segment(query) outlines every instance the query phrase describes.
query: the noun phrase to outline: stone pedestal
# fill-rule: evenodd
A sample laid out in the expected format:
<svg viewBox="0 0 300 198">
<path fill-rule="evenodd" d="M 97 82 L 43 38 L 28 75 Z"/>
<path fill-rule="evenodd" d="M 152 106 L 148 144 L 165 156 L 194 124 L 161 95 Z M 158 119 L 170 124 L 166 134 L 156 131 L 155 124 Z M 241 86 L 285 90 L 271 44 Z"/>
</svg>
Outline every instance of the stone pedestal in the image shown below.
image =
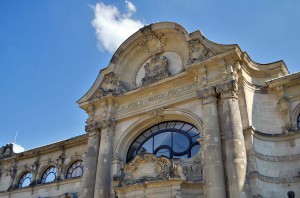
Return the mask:
<svg viewBox="0 0 300 198">
<path fill-rule="evenodd" d="M 99 148 L 100 140 L 100 135 L 98 125 L 97 123 L 91 123 L 93 124 L 88 124 L 86 127 L 86 131 L 89 132 L 89 138 L 87 148 L 86 157 L 84 165 L 84 172 L 82 180 L 81 189 L 81 197 L 84 198 L 90 198 L 94 196 L 94 191 L 96 175 Z"/>
<path fill-rule="evenodd" d="M 221 96 L 222 113 L 223 121 L 222 129 L 225 137 L 226 151 L 226 160 L 229 192 L 230 198 L 241 198 L 246 197 L 245 187 L 246 181 L 247 162 L 244 137 L 241 118 L 237 94 L 237 86 L 236 81 L 232 80 L 232 81 L 217 86 L 217 91 Z"/>
<path fill-rule="evenodd" d="M 224 171 L 222 155 L 222 148 L 221 143 L 219 121 L 218 116 L 217 101 L 215 89 L 214 87 L 210 87 L 210 88 L 202 90 L 197 91 L 197 97 L 202 99 L 203 109 L 203 123 L 204 135 L 203 139 L 204 145 L 202 145 L 203 150 L 204 154 L 204 168 L 203 166 L 205 186 L 204 189 L 205 197 L 209 198 L 213 198 L 217 197 L 219 198 L 226 197 L 225 181 L 224 176 Z"/>
<path fill-rule="evenodd" d="M 115 124 L 114 120 L 110 119 L 106 119 L 101 122 L 101 138 L 99 151 L 97 169 L 96 176 L 95 189 L 94 198 L 110 198 L 111 180 L 111 174 L 112 152 L 112 146 L 113 142 L 112 141 L 114 133 Z"/>
</svg>

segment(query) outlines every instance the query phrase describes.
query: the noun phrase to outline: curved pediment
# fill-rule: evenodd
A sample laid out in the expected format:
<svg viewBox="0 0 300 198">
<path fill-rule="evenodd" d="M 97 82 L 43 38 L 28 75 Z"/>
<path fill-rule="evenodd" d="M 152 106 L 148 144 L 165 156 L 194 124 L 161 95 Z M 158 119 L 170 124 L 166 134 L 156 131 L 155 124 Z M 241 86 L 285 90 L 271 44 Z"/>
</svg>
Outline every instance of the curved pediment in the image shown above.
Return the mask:
<svg viewBox="0 0 300 198">
<path fill-rule="evenodd" d="M 161 23 L 151 24 L 142 28 L 131 36 L 117 49 L 110 62 L 108 67 L 102 70 L 91 89 L 78 101 L 79 105 L 96 97 L 101 97 L 105 95 L 105 93 L 122 94 L 126 92 L 142 86 L 146 86 L 153 83 L 177 74 L 184 71 L 185 66 L 193 63 L 202 61 L 211 57 L 232 49 L 237 45 L 222 45 L 214 43 L 208 40 L 198 31 L 189 34 L 181 25 L 171 22 L 163 22 Z M 113 75 L 112 86 L 107 84 L 107 77 Z M 103 90 L 107 90 L 103 95 Z"/>
</svg>

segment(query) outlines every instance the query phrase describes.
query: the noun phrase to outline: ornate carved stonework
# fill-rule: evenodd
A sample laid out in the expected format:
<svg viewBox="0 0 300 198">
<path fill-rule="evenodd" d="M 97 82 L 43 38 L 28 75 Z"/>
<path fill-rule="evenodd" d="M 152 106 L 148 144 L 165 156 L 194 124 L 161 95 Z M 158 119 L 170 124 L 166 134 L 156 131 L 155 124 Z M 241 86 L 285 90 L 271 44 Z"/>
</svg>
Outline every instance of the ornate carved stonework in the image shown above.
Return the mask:
<svg viewBox="0 0 300 198">
<path fill-rule="evenodd" d="M 216 99 L 217 93 L 216 95 L 215 87 L 211 87 L 201 90 L 197 90 L 196 95 L 197 98 L 202 99 L 203 103 L 204 104 L 208 104 L 212 102 L 216 102 L 217 98 Z"/>
<path fill-rule="evenodd" d="M 165 56 L 161 56 L 157 55 L 155 57 L 151 59 L 149 63 L 146 63 L 144 67 L 145 69 L 145 76 L 142 80 L 142 85 L 146 85 L 151 84 L 158 81 L 168 77 L 170 76 L 170 74 L 168 70 L 168 60 Z"/>
<path fill-rule="evenodd" d="M 6 145 L 1 147 L 0 150 L 0 159 L 2 159 L 10 157 L 14 155 L 13 148 L 13 144 L 6 144 Z"/>
<path fill-rule="evenodd" d="M 227 79 L 228 73 L 226 64 L 225 60 L 223 60 L 218 63 L 218 64 L 222 72 L 221 75 L 223 80 L 225 81 Z"/>
<path fill-rule="evenodd" d="M 149 25 L 142 28 L 141 27 L 141 31 L 144 35 L 143 39 L 142 40 L 139 44 L 139 48 L 144 51 L 151 54 L 152 55 L 162 52 L 163 47 L 166 45 L 166 36 L 162 33 L 157 34 L 151 30 L 151 25 Z"/>
<path fill-rule="evenodd" d="M 164 108 L 158 108 L 153 110 L 152 110 L 147 113 L 149 117 L 154 118 L 158 120 L 163 120 L 163 114 Z"/>
<path fill-rule="evenodd" d="M 109 72 L 111 73 L 105 74 L 102 84 L 101 82 L 101 85 L 99 89 L 98 88 L 98 93 L 96 94 L 96 98 L 100 98 L 109 94 L 115 95 L 119 95 L 125 93 L 126 91 L 119 83 L 118 78 L 113 72 Z"/>
<path fill-rule="evenodd" d="M 138 155 L 130 162 L 125 165 L 124 169 L 121 169 L 121 174 L 117 176 L 114 176 L 115 188 L 120 188 L 132 185 L 138 184 L 147 185 L 147 182 L 154 182 L 158 181 L 167 180 L 171 178 L 177 178 L 185 180 L 185 177 L 182 170 L 182 166 L 178 164 L 173 164 L 171 160 L 165 157 L 158 157 L 152 154 L 147 153 L 143 153 Z"/>
<path fill-rule="evenodd" d="M 236 81 L 234 80 L 232 80 L 228 82 L 223 84 L 218 84 L 216 87 L 216 92 L 221 95 L 221 97 L 222 99 L 227 98 L 231 98 L 233 97 L 237 98 L 238 94 L 238 86 Z"/>
<path fill-rule="evenodd" d="M 195 78 L 194 80 L 199 83 L 201 83 L 204 87 L 207 83 L 207 76 L 206 71 L 208 70 L 204 67 L 206 66 L 201 66 L 199 69 L 199 71 L 195 77 Z"/>
<path fill-rule="evenodd" d="M 193 39 L 189 41 L 188 40 L 189 50 L 190 59 L 188 61 L 189 64 L 203 60 L 210 57 L 214 55 L 214 53 L 204 45 L 197 39 Z"/>
<path fill-rule="evenodd" d="M 90 123 L 85 126 L 85 131 L 89 133 L 92 132 L 101 132 L 101 129 L 105 129 L 111 127 L 115 127 L 115 120 L 110 118 L 97 122 Z"/>
</svg>

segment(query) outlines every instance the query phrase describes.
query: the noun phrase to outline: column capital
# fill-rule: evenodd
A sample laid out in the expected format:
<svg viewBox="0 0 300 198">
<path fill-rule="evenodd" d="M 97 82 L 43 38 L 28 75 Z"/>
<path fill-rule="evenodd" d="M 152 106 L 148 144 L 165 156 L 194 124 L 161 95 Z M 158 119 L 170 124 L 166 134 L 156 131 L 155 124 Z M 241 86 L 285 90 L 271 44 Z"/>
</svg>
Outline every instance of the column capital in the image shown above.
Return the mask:
<svg viewBox="0 0 300 198">
<path fill-rule="evenodd" d="M 94 132 L 101 132 L 102 129 L 110 128 L 111 127 L 115 127 L 116 120 L 115 122 L 115 120 L 111 118 L 109 118 L 102 120 L 87 124 L 85 127 L 85 131 L 89 133 Z"/>
<path fill-rule="evenodd" d="M 204 105 L 205 104 L 210 104 L 208 103 L 216 102 L 217 100 L 216 95 L 217 97 L 217 94 L 215 90 L 215 86 L 214 88 L 213 86 L 202 90 L 197 90 L 196 95 L 196 96 L 198 99 L 202 99 Z"/>
<path fill-rule="evenodd" d="M 238 86 L 236 80 L 232 80 L 230 81 L 222 84 L 218 84 L 216 87 L 216 92 L 221 95 L 222 100 L 223 99 L 228 98 L 234 98 L 232 97 L 237 98 L 238 96 Z"/>
</svg>

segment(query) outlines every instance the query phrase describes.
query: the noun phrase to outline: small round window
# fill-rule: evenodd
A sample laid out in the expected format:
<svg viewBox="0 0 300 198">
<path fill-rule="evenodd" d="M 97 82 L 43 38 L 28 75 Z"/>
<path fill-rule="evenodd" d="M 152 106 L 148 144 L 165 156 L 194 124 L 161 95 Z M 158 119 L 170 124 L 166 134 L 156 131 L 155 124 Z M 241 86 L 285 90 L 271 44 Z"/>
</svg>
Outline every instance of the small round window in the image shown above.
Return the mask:
<svg viewBox="0 0 300 198">
<path fill-rule="evenodd" d="M 19 181 L 18 186 L 18 188 L 22 188 L 27 187 L 31 184 L 32 178 L 32 173 L 30 172 L 26 172 L 28 173 L 23 174 Z"/>
<path fill-rule="evenodd" d="M 157 156 L 164 156 L 170 158 L 188 158 L 192 157 L 197 154 L 200 149 L 200 145 L 198 141 L 200 135 L 198 129 L 194 126 L 188 123 L 180 121 L 169 121 L 167 122 L 163 122 L 151 127 L 145 131 L 139 136 L 135 140 L 131 145 L 128 151 L 127 156 L 127 162 L 134 158 L 142 148 L 146 150 L 146 152 L 155 154 Z"/>
<path fill-rule="evenodd" d="M 41 183 L 47 183 L 55 181 L 57 176 L 57 171 L 56 167 L 52 166 L 50 167 L 44 172 L 42 176 Z"/>
</svg>

